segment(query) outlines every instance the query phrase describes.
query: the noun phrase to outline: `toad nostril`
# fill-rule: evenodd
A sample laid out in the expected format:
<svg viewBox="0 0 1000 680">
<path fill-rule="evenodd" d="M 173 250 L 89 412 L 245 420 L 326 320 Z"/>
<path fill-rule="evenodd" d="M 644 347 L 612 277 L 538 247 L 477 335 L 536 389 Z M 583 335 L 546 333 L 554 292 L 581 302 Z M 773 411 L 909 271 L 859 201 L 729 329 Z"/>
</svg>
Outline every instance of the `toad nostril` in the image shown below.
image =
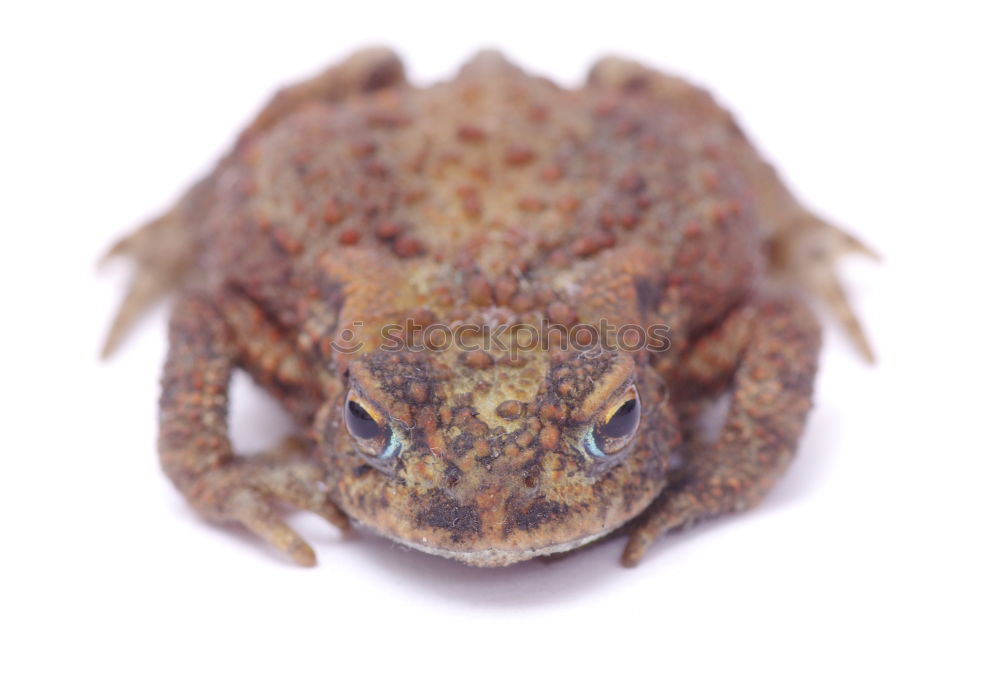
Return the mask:
<svg viewBox="0 0 1000 680">
<path fill-rule="evenodd" d="M 537 475 L 531 474 L 526 474 L 523 478 L 523 483 L 525 487 L 530 488 L 534 488 L 538 486 L 539 481 Z"/>
<path fill-rule="evenodd" d="M 446 486 L 453 489 L 458 483 L 462 474 L 460 469 L 451 462 L 444 472 L 444 478 Z"/>
</svg>

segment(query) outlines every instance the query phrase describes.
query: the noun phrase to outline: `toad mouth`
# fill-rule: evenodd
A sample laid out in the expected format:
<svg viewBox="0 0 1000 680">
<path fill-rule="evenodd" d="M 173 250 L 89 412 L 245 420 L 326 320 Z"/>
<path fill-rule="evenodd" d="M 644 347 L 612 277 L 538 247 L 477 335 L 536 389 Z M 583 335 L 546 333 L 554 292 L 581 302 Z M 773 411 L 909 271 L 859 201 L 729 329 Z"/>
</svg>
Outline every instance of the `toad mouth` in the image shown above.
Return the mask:
<svg viewBox="0 0 1000 680">
<path fill-rule="evenodd" d="M 389 536 L 373 527 L 364 525 L 378 534 L 408 548 L 436 556 L 452 559 L 471 566 L 482 567 L 499 567 L 506 566 L 529 559 L 567 552 L 584 546 L 606 536 L 612 532 L 614 528 L 609 528 L 568 541 L 529 548 L 491 548 L 476 550 L 468 550 L 454 549 L 431 544 L 426 537 L 416 540 L 409 540 L 394 536 Z"/>
</svg>

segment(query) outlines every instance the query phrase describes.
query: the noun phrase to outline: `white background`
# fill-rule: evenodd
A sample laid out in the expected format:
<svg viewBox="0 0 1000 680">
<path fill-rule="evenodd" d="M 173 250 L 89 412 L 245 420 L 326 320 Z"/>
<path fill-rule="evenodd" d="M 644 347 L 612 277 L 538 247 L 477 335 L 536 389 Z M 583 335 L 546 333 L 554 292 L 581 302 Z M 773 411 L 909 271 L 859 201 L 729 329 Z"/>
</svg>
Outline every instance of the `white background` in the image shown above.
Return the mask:
<svg viewBox="0 0 1000 680">
<path fill-rule="evenodd" d="M 0 471 L 0 674 L 3 678 L 476 676 L 643 677 L 998 677 L 998 586 L 997 293 L 1000 163 L 997 15 L 984 4 L 770 3 L 566 3 L 294 3 L 112 3 L 91 1 L 0 10 L 0 185 L 3 441 Z M 214 161 L 271 91 L 373 41 L 397 47 L 420 84 L 448 77 L 475 48 L 495 44 L 525 66 L 572 85 L 601 53 L 622 52 L 705 83 L 727 103 L 808 204 L 861 235 L 885 256 L 884 263 L 845 262 L 844 274 L 881 359 L 875 368 L 865 365 L 834 328 L 827 335 L 814 412 L 791 473 L 758 510 L 660 541 L 636 571 L 618 567 L 619 540 L 557 562 L 481 571 L 400 549 L 369 535 L 345 540 L 317 519 L 299 514 L 292 522 L 318 548 L 319 568 L 297 569 L 244 536 L 206 525 L 190 512 L 159 471 L 154 450 L 158 370 L 165 350 L 165 308 L 150 316 L 111 363 L 96 362 L 101 335 L 124 288 L 126 269 L 95 273 L 95 260 L 112 239 L 160 210 Z M 278 440 L 288 424 L 268 401 L 241 383 L 236 392 L 235 432 L 241 447 L 257 447 Z"/>
</svg>

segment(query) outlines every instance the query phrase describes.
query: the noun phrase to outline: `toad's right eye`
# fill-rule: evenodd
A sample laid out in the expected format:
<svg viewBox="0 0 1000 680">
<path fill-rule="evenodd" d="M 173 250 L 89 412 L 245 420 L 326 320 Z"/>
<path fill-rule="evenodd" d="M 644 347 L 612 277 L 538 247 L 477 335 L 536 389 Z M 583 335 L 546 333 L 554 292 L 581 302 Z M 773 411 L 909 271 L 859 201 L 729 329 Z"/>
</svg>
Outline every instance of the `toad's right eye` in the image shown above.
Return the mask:
<svg viewBox="0 0 1000 680">
<path fill-rule="evenodd" d="M 343 418 L 347 429 L 354 441 L 356 448 L 366 456 L 383 460 L 393 458 L 401 449 L 401 441 L 381 411 L 352 389 L 344 403 Z"/>
<path fill-rule="evenodd" d="M 350 398 L 346 403 L 344 417 L 349 431 L 354 437 L 364 440 L 369 440 L 377 437 L 381 435 L 383 431 L 382 426 L 376 421 L 374 416 L 360 403 Z"/>
</svg>

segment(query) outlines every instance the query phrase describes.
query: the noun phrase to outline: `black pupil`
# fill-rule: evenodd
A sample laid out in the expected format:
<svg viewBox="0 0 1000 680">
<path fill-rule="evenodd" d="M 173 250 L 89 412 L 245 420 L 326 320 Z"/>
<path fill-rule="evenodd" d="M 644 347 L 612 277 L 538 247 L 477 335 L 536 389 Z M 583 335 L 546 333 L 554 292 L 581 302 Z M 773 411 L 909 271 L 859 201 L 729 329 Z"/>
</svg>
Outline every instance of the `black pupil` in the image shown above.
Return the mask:
<svg viewBox="0 0 1000 680">
<path fill-rule="evenodd" d="M 348 428 L 352 435 L 360 439 L 371 439 L 381 434 L 381 428 L 365 408 L 355 401 L 348 401 L 345 415 Z"/>
<path fill-rule="evenodd" d="M 637 400 L 634 398 L 623 403 L 615 413 L 600 429 L 600 434 L 606 438 L 616 438 L 630 435 L 635 429 L 638 423 L 640 411 L 637 407 Z"/>
</svg>

